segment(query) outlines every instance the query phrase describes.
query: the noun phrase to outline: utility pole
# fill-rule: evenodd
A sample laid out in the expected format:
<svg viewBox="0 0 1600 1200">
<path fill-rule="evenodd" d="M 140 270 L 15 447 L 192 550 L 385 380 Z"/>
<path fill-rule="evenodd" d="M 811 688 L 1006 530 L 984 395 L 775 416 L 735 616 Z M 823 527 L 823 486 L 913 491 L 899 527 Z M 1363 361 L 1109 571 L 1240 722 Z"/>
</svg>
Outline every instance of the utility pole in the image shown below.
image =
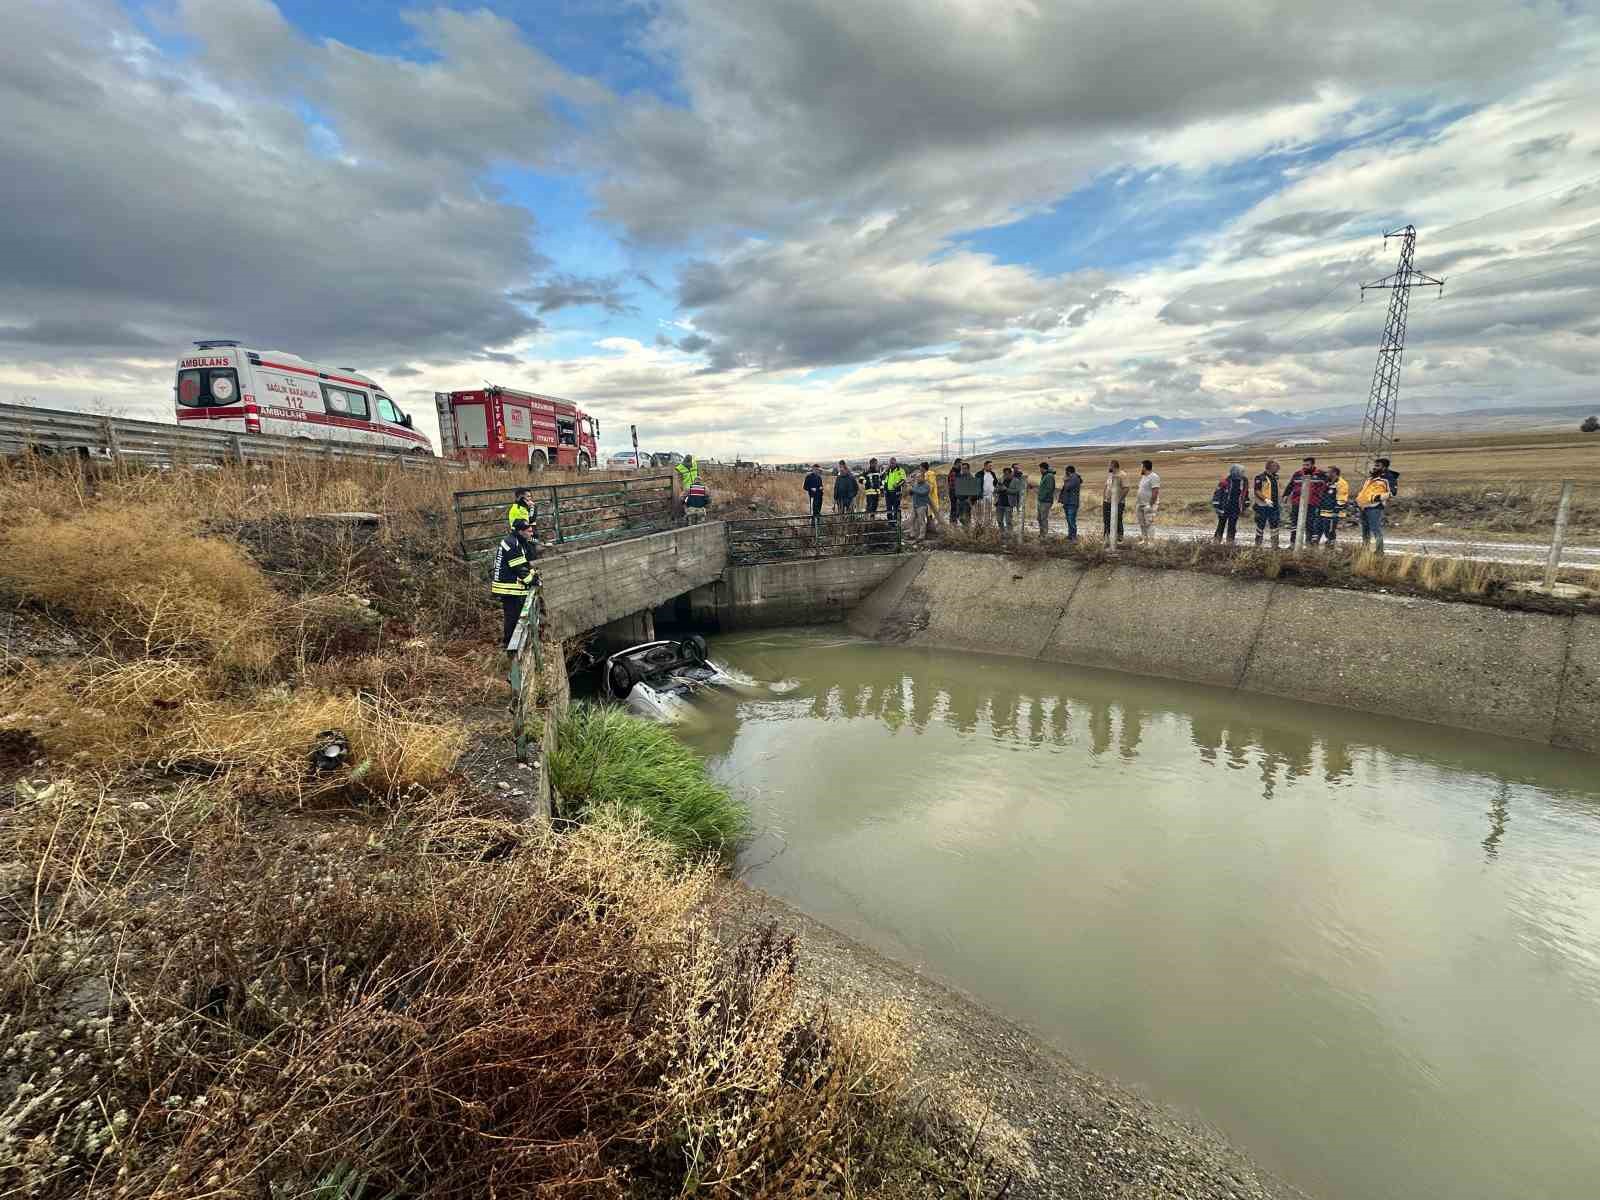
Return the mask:
<svg viewBox="0 0 1600 1200">
<path fill-rule="evenodd" d="M 1386 324 L 1378 350 L 1377 362 L 1361 433 L 1359 460 L 1363 465 L 1363 474 L 1369 473 L 1376 458 L 1390 456 L 1393 441 L 1410 290 L 1414 286 L 1437 286 L 1441 293 L 1445 281 L 1413 269 L 1413 258 L 1416 240 L 1416 228 L 1409 224 L 1401 229 L 1385 233 L 1385 247 L 1392 236 L 1402 239 L 1398 268 L 1392 275 L 1361 286 L 1361 297 L 1368 290 L 1391 290 Z"/>
<path fill-rule="evenodd" d="M 942 420 L 940 462 L 942 463 L 948 460 L 948 418 L 946 415 Z"/>
</svg>

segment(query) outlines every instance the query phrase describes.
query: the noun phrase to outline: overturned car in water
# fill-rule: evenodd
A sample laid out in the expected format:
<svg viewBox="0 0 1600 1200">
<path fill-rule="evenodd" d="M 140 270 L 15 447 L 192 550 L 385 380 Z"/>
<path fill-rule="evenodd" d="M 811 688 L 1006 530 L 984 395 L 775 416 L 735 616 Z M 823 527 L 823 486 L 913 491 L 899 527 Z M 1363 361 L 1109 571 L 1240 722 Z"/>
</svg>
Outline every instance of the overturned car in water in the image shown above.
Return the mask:
<svg viewBox="0 0 1600 1200">
<path fill-rule="evenodd" d="M 733 682 L 732 677 L 709 660 L 705 641 L 698 634 L 679 640 L 661 640 L 640 644 L 611 655 L 604 663 L 602 677 L 609 694 L 639 715 L 668 719 L 679 715 L 686 700 L 704 688 L 726 686 Z"/>
</svg>

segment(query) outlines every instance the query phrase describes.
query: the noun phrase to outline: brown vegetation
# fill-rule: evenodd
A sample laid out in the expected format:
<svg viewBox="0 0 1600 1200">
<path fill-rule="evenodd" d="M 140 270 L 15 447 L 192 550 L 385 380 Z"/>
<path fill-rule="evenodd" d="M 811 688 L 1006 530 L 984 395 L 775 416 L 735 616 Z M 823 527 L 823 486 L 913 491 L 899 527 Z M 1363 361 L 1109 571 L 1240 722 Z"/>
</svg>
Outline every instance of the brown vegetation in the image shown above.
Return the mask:
<svg viewBox="0 0 1600 1200">
<path fill-rule="evenodd" d="M 1354 545 L 1342 545 L 1334 550 L 1316 549 L 1300 555 L 1244 543 L 1233 546 L 1211 542 L 1164 539 L 1147 546 L 1130 538 L 1118 552 L 1095 534 L 1068 543 L 1063 537 L 1043 544 L 1034 537 L 1004 541 L 996 530 L 958 527 L 942 529 L 929 543 L 944 549 L 1003 554 L 1023 559 L 1064 558 L 1088 566 L 1119 564 L 1157 568 L 1192 570 L 1227 576 L 1278 579 L 1301 585 L 1365 589 L 1380 587 L 1395 591 L 1507 607 L 1559 612 L 1600 608 L 1600 600 L 1576 602 L 1509 590 L 1509 584 L 1527 577 L 1528 568 L 1476 560 L 1403 554 L 1378 554 Z M 1564 570 L 1558 577 L 1600 592 L 1600 571 Z"/>
<path fill-rule="evenodd" d="M 0 1174 L 8 1195 L 35 1197 L 597 1197 L 897 1197 L 993 1195 L 996 1171 L 978 1135 L 911 1101 L 907 1045 L 891 1016 L 844 1019 L 799 991 L 794 943 L 765 930 L 726 946 L 697 921 L 715 870 L 612 816 L 566 832 L 508 819 L 498 798 L 481 795 L 455 766 L 473 733 L 460 714 L 504 694 L 490 641 L 474 641 L 483 586 L 450 557 L 434 483 L 396 472 L 341 481 L 298 466 L 280 472 L 131 473 L 93 483 L 69 470 L 0 474 L 0 505 L 20 517 L 5 532 L 4 599 L 72 621 L 89 655 L 0 662 L 0 1044 Z M 358 500 L 391 516 L 377 532 L 295 519 Z M 334 731 L 350 753 L 323 771 L 310 758 Z"/>
</svg>

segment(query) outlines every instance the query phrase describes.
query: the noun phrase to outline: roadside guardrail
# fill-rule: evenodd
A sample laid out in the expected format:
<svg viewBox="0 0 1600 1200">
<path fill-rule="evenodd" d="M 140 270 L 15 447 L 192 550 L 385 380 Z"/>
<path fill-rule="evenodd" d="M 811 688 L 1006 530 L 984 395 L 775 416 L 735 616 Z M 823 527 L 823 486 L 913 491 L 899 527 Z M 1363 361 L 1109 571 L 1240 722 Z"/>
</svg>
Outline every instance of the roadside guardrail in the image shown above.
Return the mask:
<svg viewBox="0 0 1600 1200">
<path fill-rule="evenodd" d="M 240 434 L 148 421 L 0 403 L 0 454 L 72 455 L 92 461 L 165 467 L 201 464 L 216 465 L 308 459 L 327 461 L 383 462 L 406 468 L 463 470 L 463 464 L 414 451 L 395 451 L 339 444 L 321 440 L 261 434 Z"/>
</svg>

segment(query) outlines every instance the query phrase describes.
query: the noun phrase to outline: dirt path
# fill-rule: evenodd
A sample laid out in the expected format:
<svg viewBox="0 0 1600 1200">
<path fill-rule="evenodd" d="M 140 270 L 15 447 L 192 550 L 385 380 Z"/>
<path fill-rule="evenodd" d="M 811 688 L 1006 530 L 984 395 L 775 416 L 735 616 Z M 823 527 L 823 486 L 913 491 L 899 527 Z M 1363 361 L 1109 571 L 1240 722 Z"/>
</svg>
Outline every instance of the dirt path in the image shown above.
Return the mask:
<svg viewBox="0 0 1600 1200">
<path fill-rule="evenodd" d="M 727 934 L 770 921 L 799 936 L 806 983 L 846 1008 L 868 1009 L 890 1000 L 906 1007 L 919 1040 L 918 1071 L 935 1089 L 946 1090 L 952 1077 L 976 1094 L 977 1119 L 1019 1147 L 1021 1163 L 1007 1195 L 1032 1200 L 1182 1197 L 1186 1200 L 1304 1200 L 1304 1193 L 1264 1173 L 1214 1131 L 1183 1119 L 1123 1087 L 1090 1072 L 965 996 L 885 958 L 746 884 L 729 883 L 713 915 Z"/>
</svg>

